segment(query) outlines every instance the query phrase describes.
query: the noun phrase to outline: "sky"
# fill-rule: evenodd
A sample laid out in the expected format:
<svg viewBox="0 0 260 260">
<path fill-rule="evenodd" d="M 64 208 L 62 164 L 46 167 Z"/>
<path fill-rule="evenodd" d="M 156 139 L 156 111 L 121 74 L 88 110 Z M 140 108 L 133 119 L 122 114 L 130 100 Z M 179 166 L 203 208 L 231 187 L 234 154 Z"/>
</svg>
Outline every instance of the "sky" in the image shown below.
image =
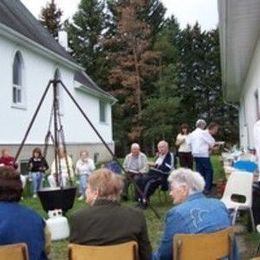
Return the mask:
<svg viewBox="0 0 260 260">
<path fill-rule="evenodd" d="M 166 15 L 168 16 L 172 15 L 176 16 L 182 28 L 186 27 L 187 23 L 193 25 L 198 21 L 202 28 L 202 30 L 210 30 L 216 27 L 218 22 L 217 4 L 217 0 L 161 0 L 164 5 L 167 9 Z M 65 19 L 73 16 L 73 14 L 77 11 L 77 7 L 80 1 L 81 0 L 55 0 L 57 5 L 63 12 L 63 19 Z M 46 0 L 21 0 L 28 9 L 38 18 L 41 8 L 45 6 L 48 1 Z"/>
</svg>

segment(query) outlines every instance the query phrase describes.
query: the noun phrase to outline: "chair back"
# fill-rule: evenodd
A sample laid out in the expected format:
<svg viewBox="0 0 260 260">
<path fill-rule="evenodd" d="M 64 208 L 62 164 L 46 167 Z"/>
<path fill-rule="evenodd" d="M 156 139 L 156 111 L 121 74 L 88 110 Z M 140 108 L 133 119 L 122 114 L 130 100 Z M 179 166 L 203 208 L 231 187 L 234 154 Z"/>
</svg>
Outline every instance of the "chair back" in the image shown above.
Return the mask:
<svg viewBox="0 0 260 260">
<path fill-rule="evenodd" d="M 16 243 L 18 244 L 13 244 L 0 246 L 0 259 L 18 260 L 29 260 L 28 253 L 27 245 L 24 243 Z"/>
<path fill-rule="evenodd" d="M 176 234 L 174 237 L 174 250 L 173 248 L 174 256 L 174 260 L 188 260 L 192 259 L 207 260 L 213 260 L 220 259 L 226 256 L 230 256 L 232 251 L 233 245 L 233 231 L 232 227 L 217 232 L 204 234 Z"/>
<path fill-rule="evenodd" d="M 117 161 L 109 161 L 111 162 L 107 162 L 105 165 L 105 168 L 108 169 L 117 174 L 121 174 L 122 173 L 122 169 L 118 163 Z"/>
<path fill-rule="evenodd" d="M 236 162 L 235 162 L 233 166 L 236 169 L 241 171 L 245 171 L 253 173 L 256 171 L 257 171 L 257 167 L 258 167 L 256 163 L 257 162 L 255 162 L 248 160 L 240 160 Z"/>
<path fill-rule="evenodd" d="M 253 174 L 245 171 L 234 171 L 230 176 L 228 179 L 224 192 L 223 196 L 221 200 L 226 204 L 227 208 L 233 207 L 236 206 L 242 206 L 246 207 L 251 208 L 252 204 L 252 192 L 253 178 Z M 244 197 L 245 201 L 243 202 L 234 201 L 233 197 L 238 195 Z"/>
<path fill-rule="evenodd" d="M 102 260 L 106 259 L 107 260 L 138 260 L 138 246 L 136 242 L 134 241 L 124 243 L 115 245 L 101 246 L 92 246 L 73 244 L 69 244 L 68 248 L 69 252 L 69 260 Z"/>
</svg>

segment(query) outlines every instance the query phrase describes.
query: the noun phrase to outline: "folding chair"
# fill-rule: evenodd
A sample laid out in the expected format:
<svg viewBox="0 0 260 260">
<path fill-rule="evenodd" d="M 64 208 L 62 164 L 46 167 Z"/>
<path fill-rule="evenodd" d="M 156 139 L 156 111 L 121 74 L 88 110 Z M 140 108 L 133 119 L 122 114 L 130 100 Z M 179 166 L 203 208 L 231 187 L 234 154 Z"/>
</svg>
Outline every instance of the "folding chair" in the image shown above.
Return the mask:
<svg viewBox="0 0 260 260">
<path fill-rule="evenodd" d="M 252 194 L 253 178 L 253 174 L 249 172 L 243 171 L 234 171 L 230 176 L 227 182 L 224 192 L 223 196 L 220 200 L 225 204 L 228 209 L 233 209 L 234 213 L 232 219 L 232 223 L 234 226 L 236 219 L 238 210 L 248 210 L 250 214 L 250 217 L 252 226 L 252 230 L 255 231 L 255 227 L 253 214 L 252 209 Z M 239 202 L 238 199 L 239 197 L 245 201 L 243 202 Z"/>
<path fill-rule="evenodd" d="M 217 259 L 221 259 L 224 257 L 230 256 L 232 252 L 234 235 L 233 234 L 233 229 L 232 227 L 217 232 L 204 234 L 176 234 L 173 239 L 173 243 L 174 260 L 184 260 L 197 259 L 202 260 Z"/>
<path fill-rule="evenodd" d="M 16 244 L 12 244 L 0 246 L 0 259 L 17 260 L 29 260 L 28 253 L 27 245 L 24 243 L 18 243 Z"/>
<path fill-rule="evenodd" d="M 105 260 L 103 259 L 110 260 L 138 260 L 138 246 L 136 242 L 134 241 L 124 243 L 115 245 L 103 246 L 93 246 L 83 245 L 73 244 L 69 244 L 68 248 L 69 260 Z"/>
</svg>

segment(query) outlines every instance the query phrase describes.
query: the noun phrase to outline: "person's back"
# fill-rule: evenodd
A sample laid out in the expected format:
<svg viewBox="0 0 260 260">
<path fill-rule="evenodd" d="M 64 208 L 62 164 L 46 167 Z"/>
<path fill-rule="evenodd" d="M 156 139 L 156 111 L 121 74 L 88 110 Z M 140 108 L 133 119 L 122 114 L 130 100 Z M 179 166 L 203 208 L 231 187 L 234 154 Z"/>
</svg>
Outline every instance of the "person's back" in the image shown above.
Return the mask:
<svg viewBox="0 0 260 260">
<path fill-rule="evenodd" d="M 201 128 L 197 128 L 189 135 L 188 140 L 188 141 L 191 147 L 193 157 L 208 157 L 208 146 L 206 142 L 204 141 L 203 136 L 205 134 L 205 130 L 199 129 Z"/>
<path fill-rule="evenodd" d="M 73 243 L 85 245 L 95 245 L 97 246 L 119 244 L 133 240 L 138 243 L 139 258 L 143 260 L 149 260 L 151 253 L 151 246 L 148 236 L 146 223 L 144 215 L 142 211 L 135 209 L 123 207 L 120 204 L 120 196 L 123 184 L 121 176 L 119 176 L 107 169 L 101 169 L 94 172 L 89 178 L 88 185 L 86 191 L 86 202 L 91 206 L 81 210 L 71 218 L 71 227 L 70 242 Z"/>
<path fill-rule="evenodd" d="M 71 219 L 71 231 L 70 242 L 79 244 L 92 245 L 110 245 L 122 243 L 133 240 L 139 244 L 139 250 L 146 247 L 146 251 L 138 251 L 142 257 L 141 259 L 150 259 L 146 252 L 151 253 L 151 249 L 149 241 L 145 236 L 146 232 L 146 222 L 143 213 L 139 210 L 120 206 L 119 202 L 115 202 L 104 200 L 98 200 L 93 206 L 82 210 Z"/>
<path fill-rule="evenodd" d="M 218 200 L 205 197 L 202 192 L 205 186 L 205 182 L 202 176 L 198 173 L 185 168 L 180 168 L 173 171 L 169 177 L 171 189 L 170 195 L 173 199 L 174 204 L 178 204 L 178 205 L 169 210 L 166 216 L 164 232 L 158 249 L 153 255 L 153 260 L 172 260 L 174 255 L 173 248 L 173 239 L 176 234 L 187 234 L 210 233 L 224 229 L 231 226 L 231 222 L 228 211 L 223 203 Z"/>
<path fill-rule="evenodd" d="M 228 212 L 225 206 L 222 202 L 217 199 L 209 198 L 205 197 L 202 193 L 197 193 L 192 195 L 183 203 L 175 207 L 168 212 L 169 216 L 176 214 L 183 220 L 179 223 L 178 227 L 174 227 L 174 229 L 178 229 L 178 233 L 208 233 L 223 229 L 231 225 L 230 220 Z"/>
<path fill-rule="evenodd" d="M 19 243 L 26 243 L 28 248 L 29 254 L 31 260 L 43 260 L 47 259 L 45 252 L 45 223 L 43 219 L 35 212 L 33 210 L 19 204 L 23 189 L 22 188 L 22 183 L 20 178 L 20 174 L 10 167 L 0 167 L 0 245 L 3 245 Z"/>
<path fill-rule="evenodd" d="M 45 245 L 44 231 L 45 225 L 43 219 L 39 216 L 32 210 L 23 206 L 18 203 L 14 202 L 0 202 L 0 245 L 4 245 L 18 243 L 27 243 L 30 259 L 37 260 L 42 260 L 47 259 L 44 251 Z"/>
</svg>

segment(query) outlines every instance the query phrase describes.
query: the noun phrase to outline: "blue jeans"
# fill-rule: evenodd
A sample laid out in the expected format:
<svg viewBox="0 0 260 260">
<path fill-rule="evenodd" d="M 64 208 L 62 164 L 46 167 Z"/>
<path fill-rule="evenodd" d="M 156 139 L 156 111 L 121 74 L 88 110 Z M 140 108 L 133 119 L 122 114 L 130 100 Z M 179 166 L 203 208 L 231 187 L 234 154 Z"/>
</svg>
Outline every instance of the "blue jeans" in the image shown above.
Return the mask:
<svg viewBox="0 0 260 260">
<path fill-rule="evenodd" d="M 213 177 L 213 170 L 212 165 L 210 159 L 211 158 L 205 157 L 194 157 L 196 165 L 196 171 L 200 173 L 203 177 L 206 183 L 205 190 L 207 192 L 211 191 L 212 187 Z"/>
<path fill-rule="evenodd" d="M 42 186 L 43 174 L 42 172 L 31 172 L 32 180 L 32 186 L 33 194 L 36 194 L 38 190 L 40 190 Z"/>
<path fill-rule="evenodd" d="M 79 189 L 80 195 L 85 196 L 85 192 L 86 190 L 88 178 L 89 176 L 85 174 L 86 175 L 80 175 L 79 178 L 80 184 Z"/>
</svg>

